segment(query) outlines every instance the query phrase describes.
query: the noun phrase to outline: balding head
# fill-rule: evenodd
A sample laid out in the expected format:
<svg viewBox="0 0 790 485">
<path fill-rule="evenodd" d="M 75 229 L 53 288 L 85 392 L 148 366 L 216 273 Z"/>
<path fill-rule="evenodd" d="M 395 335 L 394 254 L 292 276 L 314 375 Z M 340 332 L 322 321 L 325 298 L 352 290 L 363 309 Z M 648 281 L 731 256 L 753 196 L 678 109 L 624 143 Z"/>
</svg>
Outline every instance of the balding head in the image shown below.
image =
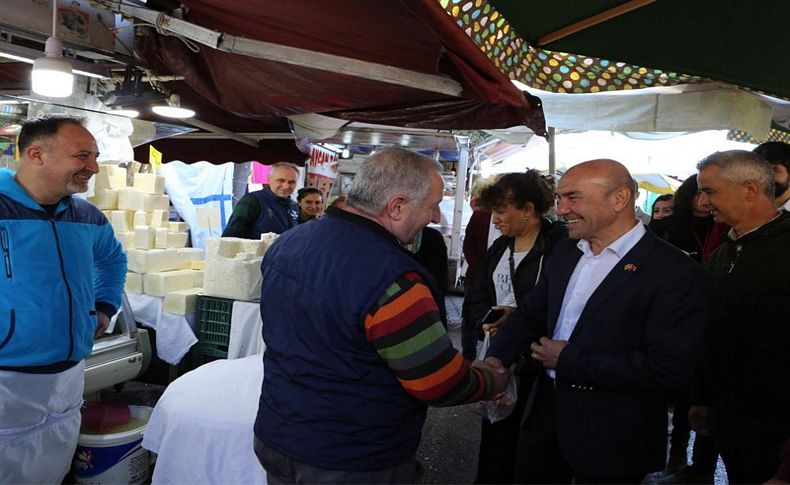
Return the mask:
<svg viewBox="0 0 790 485">
<path fill-rule="evenodd" d="M 627 169 L 619 162 L 607 159 L 598 159 L 581 163 L 568 170 L 560 180 L 557 191 L 558 197 L 558 205 L 557 214 L 567 220 L 569 225 L 569 233 L 572 238 L 588 240 L 596 254 L 634 227 L 636 220 L 634 205 L 636 185 Z"/>
<path fill-rule="evenodd" d="M 587 179 L 591 182 L 604 186 L 611 190 L 625 188 L 629 190 L 632 203 L 636 197 L 637 185 L 628 170 L 622 163 L 609 159 L 595 159 L 578 164 L 567 171 L 565 175 L 578 173 L 580 177 Z"/>
</svg>

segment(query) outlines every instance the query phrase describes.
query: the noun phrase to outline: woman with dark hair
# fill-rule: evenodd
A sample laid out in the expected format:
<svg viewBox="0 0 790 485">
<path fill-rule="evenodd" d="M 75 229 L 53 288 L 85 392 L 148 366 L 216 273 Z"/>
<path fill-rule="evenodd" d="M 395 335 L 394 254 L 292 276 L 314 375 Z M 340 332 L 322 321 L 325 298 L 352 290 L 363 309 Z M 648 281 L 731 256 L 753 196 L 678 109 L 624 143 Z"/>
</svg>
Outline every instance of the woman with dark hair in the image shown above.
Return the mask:
<svg viewBox="0 0 790 485">
<path fill-rule="evenodd" d="M 563 223 L 551 222 L 543 216 L 554 206 L 554 187 L 534 169 L 523 173 L 513 173 L 505 175 L 481 191 L 479 205 L 492 213 L 492 221 L 503 234 L 490 247 L 464 299 L 462 337 L 464 357 L 473 361 L 476 355 L 476 341 L 483 338 L 483 324 L 493 334 L 505 318 L 532 289 L 544 272 L 551 252 L 556 242 L 567 235 L 567 228 Z M 538 368 L 525 365 L 516 370 L 519 387 L 519 397 L 514 411 L 508 418 L 492 424 L 487 419 L 483 419 L 476 483 L 512 483 L 517 441 L 521 415 L 531 383 Z M 489 320 L 492 311 L 498 312 L 501 316 Z M 522 362 L 532 363 L 528 356 Z"/>
<path fill-rule="evenodd" d="M 324 210 L 323 199 L 323 194 L 319 189 L 307 187 L 309 188 L 305 188 L 299 189 L 297 195 L 297 201 L 299 208 L 299 214 L 298 221 L 300 224 L 318 218 L 322 215 Z"/>
<path fill-rule="evenodd" d="M 653 204 L 651 212 L 651 221 L 660 220 L 671 215 L 673 211 L 673 194 L 663 194 L 656 198 Z"/>
</svg>

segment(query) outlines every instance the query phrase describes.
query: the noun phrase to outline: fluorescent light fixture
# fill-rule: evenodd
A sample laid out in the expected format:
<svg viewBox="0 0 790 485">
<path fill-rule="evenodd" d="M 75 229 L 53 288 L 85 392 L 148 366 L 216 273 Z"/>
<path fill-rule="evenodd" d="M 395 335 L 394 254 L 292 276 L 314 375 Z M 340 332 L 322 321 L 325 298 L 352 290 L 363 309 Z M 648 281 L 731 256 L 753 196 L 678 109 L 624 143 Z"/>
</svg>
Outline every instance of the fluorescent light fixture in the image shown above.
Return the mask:
<svg viewBox="0 0 790 485">
<path fill-rule="evenodd" d="M 74 78 L 71 64 L 62 57 L 63 46 L 61 40 L 55 37 L 49 37 L 46 42 L 45 53 L 45 57 L 41 57 L 35 60 L 33 64 L 32 77 L 32 91 L 43 96 L 54 97 L 65 97 L 70 96 L 73 90 Z"/>
<path fill-rule="evenodd" d="M 4 41 L 0 41 L 0 57 L 19 62 L 33 64 L 35 59 L 41 55 L 40 51 L 17 45 Z M 75 59 L 68 59 L 72 66 L 72 74 L 101 79 L 109 79 L 109 73 L 107 69 L 95 64 Z"/>
<path fill-rule="evenodd" d="M 171 94 L 167 106 L 154 106 L 151 108 L 153 112 L 161 116 L 175 118 L 192 118 L 196 113 L 192 110 L 180 107 L 180 96 L 176 94 Z"/>
<path fill-rule="evenodd" d="M 115 109 L 108 112 L 110 114 L 122 116 L 130 118 L 135 118 L 139 116 L 139 111 L 132 109 Z"/>
</svg>

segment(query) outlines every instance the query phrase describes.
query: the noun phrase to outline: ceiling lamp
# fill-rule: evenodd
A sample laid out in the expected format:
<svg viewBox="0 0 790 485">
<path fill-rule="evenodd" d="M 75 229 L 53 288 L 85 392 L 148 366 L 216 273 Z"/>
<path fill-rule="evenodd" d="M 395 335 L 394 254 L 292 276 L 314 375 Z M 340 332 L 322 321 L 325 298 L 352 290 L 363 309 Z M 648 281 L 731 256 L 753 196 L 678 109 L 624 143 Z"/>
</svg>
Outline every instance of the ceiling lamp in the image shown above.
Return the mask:
<svg viewBox="0 0 790 485">
<path fill-rule="evenodd" d="M 57 1 L 53 0 L 52 36 L 46 40 L 45 49 L 45 57 L 38 58 L 33 62 L 32 77 L 32 91 L 40 95 L 51 97 L 66 97 L 71 95 L 73 89 L 74 77 L 71 64 L 63 58 L 63 44 L 56 34 L 57 18 Z"/>
<path fill-rule="evenodd" d="M 153 112 L 161 116 L 175 118 L 190 118 L 195 115 L 195 111 L 180 107 L 180 96 L 176 94 L 171 94 L 167 106 L 153 106 L 152 108 Z"/>
</svg>

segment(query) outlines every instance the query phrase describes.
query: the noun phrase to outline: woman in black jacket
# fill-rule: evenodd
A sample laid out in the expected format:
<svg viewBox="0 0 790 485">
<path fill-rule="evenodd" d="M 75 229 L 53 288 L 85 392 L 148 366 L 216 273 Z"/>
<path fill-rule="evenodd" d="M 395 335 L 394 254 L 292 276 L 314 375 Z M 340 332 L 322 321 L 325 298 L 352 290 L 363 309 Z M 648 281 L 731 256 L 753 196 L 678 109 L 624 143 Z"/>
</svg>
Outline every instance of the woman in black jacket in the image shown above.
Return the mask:
<svg viewBox="0 0 790 485">
<path fill-rule="evenodd" d="M 549 256 L 557 240 L 568 235 L 564 224 L 550 221 L 544 217 L 553 204 L 553 186 L 534 169 L 524 173 L 513 173 L 505 175 L 480 193 L 479 204 L 492 212 L 492 220 L 503 234 L 489 249 L 465 297 L 462 311 L 465 328 L 461 330 L 467 336 L 463 350 L 464 357 L 473 361 L 477 350 L 470 343 L 482 339 L 483 319 L 490 310 L 499 310 L 502 315 L 488 326 L 494 333 L 504 318 L 533 288 L 545 270 Z M 519 397 L 515 410 L 508 418 L 493 424 L 483 419 L 476 483 L 512 483 L 519 424 L 525 400 L 536 372 L 532 372 L 522 369 L 519 378 Z"/>
</svg>

